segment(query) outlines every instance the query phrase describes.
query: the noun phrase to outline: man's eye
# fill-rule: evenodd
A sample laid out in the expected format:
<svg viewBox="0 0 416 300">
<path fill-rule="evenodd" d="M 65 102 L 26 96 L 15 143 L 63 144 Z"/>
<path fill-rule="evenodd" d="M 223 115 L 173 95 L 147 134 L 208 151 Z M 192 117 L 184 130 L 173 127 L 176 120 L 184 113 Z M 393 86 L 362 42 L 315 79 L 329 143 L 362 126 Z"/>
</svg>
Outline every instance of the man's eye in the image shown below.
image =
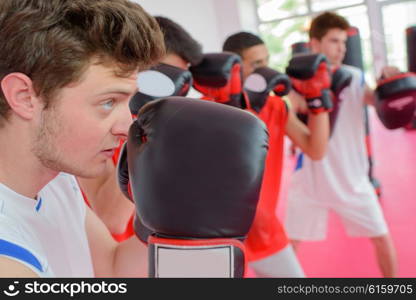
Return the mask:
<svg viewBox="0 0 416 300">
<path fill-rule="evenodd" d="M 114 99 L 110 99 L 102 103 L 103 108 L 107 110 L 110 110 L 114 105 Z"/>
</svg>

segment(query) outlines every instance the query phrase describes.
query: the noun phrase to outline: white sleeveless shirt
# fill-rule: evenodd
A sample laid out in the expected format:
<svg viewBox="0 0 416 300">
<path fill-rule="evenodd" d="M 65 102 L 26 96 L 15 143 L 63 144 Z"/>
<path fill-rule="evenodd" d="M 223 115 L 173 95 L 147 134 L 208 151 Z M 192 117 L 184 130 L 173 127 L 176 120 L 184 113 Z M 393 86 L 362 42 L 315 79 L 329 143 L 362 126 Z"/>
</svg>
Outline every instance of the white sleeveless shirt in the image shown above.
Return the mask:
<svg viewBox="0 0 416 300">
<path fill-rule="evenodd" d="M 303 155 L 302 162 L 298 164 L 298 168 L 292 176 L 288 197 L 301 197 L 307 201 L 317 201 L 321 204 L 341 205 L 348 203 L 366 201 L 370 197 L 376 197 L 374 189 L 369 180 L 368 174 L 369 166 L 365 141 L 364 106 L 364 77 L 362 72 L 357 68 L 349 66 L 343 66 L 353 73 L 353 78 L 351 84 L 341 92 L 340 97 L 341 101 L 337 118 L 332 135 L 329 141 L 327 151 L 323 159 L 319 161 L 314 161 Z"/>
<path fill-rule="evenodd" d="M 74 176 L 61 173 L 44 187 L 38 194 L 38 200 L 28 198 L 17 193 L 0 183 L 0 255 L 16 260 L 26 265 L 41 277 L 94 277 L 92 262 L 85 227 L 86 206 L 79 188 Z"/>
</svg>

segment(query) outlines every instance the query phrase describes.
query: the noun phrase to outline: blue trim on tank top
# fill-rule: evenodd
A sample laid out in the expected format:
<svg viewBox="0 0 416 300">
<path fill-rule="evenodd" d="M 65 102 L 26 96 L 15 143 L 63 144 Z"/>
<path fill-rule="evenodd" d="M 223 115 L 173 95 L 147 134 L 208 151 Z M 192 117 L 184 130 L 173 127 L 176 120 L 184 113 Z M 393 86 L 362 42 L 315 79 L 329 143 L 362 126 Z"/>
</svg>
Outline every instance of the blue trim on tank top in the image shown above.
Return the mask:
<svg viewBox="0 0 416 300">
<path fill-rule="evenodd" d="M 295 171 L 296 171 L 302 168 L 303 164 L 304 153 L 300 153 L 298 156 L 296 164 Z"/>
<path fill-rule="evenodd" d="M 16 259 L 24 262 L 32 266 L 41 272 L 43 272 L 41 263 L 39 261 L 30 251 L 20 246 L 5 240 L 1 239 L 0 240 L 0 255 L 4 255 L 9 257 L 16 258 Z"/>
<path fill-rule="evenodd" d="M 40 207 L 41 209 L 42 202 L 42 198 L 39 198 L 39 199 L 35 208 L 37 212 L 38 210 L 39 212 Z"/>
</svg>

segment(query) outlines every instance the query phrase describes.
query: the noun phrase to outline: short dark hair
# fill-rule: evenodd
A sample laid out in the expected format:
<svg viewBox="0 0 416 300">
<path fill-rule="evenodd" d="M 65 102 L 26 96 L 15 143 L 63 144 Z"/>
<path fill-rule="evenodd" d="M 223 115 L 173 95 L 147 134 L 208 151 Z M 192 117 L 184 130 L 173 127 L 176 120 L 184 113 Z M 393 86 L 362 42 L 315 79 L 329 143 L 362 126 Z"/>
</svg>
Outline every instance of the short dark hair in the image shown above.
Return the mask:
<svg viewBox="0 0 416 300">
<path fill-rule="evenodd" d="M 162 34 L 157 23 L 154 18 L 145 12 L 140 5 L 127 0 L 70 0 L 0 0 L 0 81 L 9 74 L 15 72 L 20 72 L 31 78 L 36 94 L 42 96 L 46 107 L 51 103 L 54 96 L 60 89 L 71 83 L 79 80 L 89 65 L 97 58 L 99 63 L 117 66 L 116 75 L 125 76 L 139 69 L 144 69 L 160 60 L 165 54 Z M 0 125 L 8 118 L 11 109 L 0 88 Z"/>
<path fill-rule="evenodd" d="M 258 36 L 249 32 L 239 32 L 229 36 L 225 41 L 223 45 L 223 51 L 226 51 L 235 53 L 241 56 L 243 51 L 249 48 L 257 45 L 264 44 L 264 41 Z"/>
<path fill-rule="evenodd" d="M 309 38 L 315 38 L 320 41 L 324 35 L 325 36 L 328 31 L 332 29 L 337 28 L 343 30 L 348 30 L 350 26 L 349 22 L 343 17 L 333 12 L 324 12 L 316 17 L 312 20 L 311 25 L 309 32 Z"/>
<path fill-rule="evenodd" d="M 156 21 L 157 21 L 164 36 L 164 40 L 167 54 L 176 54 L 184 60 L 188 62 L 192 65 L 197 65 L 202 59 L 202 46 L 181 26 L 170 19 L 160 16 L 155 16 Z"/>
</svg>

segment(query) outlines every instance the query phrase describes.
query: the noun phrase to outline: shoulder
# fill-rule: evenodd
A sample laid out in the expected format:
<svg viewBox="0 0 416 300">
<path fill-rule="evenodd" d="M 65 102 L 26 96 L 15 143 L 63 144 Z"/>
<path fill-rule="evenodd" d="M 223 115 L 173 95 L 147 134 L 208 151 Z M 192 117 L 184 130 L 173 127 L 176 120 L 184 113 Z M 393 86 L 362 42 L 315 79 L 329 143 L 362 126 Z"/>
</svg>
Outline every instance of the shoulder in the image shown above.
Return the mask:
<svg viewBox="0 0 416 300">
<path fill-rule="evenodd" d="M 0 277 L 4 276 L 11 277 L 39 277 L 46 269 L 45 265 L 41 263 L 40 259 L 31 251 L 24 247 L 19 244 L 0 239 Z"/>
<path fill-rule="evenodd" d="M 58 203 L 60 207 L 65 209 L 73 211 L 75 210 L 81 212 L 84 217 L 85 215 L 85 207 L 86 205 L 83 197 L 78 183 L 75 176 L 65 173 L 59 173 L 49 184 L 44 187 L 40 193 L 41 197 L 51 198 Z"/>
<path fill-rule="evenodd" d="M 34 232 L 30 231 L 32 224 L 29 222 L 24 223 L 22 219 L 17 219 L 11 210 L 6 213 L 1 212 L 0 217 L 0 270 L 7 270 L 7 274 L 10 276 L 21 276 L 33 277 L 34 275 L 39 276 L 44 273 L 47 268 L 47 263 L 46 258 L 43 254 L 42 247 Z M 4 273 L 0 271 L 0 276 L 4 275 Z M 4 269 L 4 267 L 10 267 L 10 269 Z M 23 228 L 27 228 L 26 232 Z"/>
<path fill-rule="evenodd" d="M 360 86 L 364 86 L 365 84 L 365 77 L 364 72 L 360 69 L 354 66 L 346 65 L 342 65 L 342 67 L 349 71 L 353 76 L 353 82 L 358 85 Z"/>
<path fill-rule="evenodd" d="M 9 217 L 2 215 L 0 217 L 0 270 L 6 270 L 8 277 L 21 276 L 33 277 L 34 276 L 39 276 L 44 273 L 47 268 L 47 265 L 45 257 L 39 254 L 38 250 L 41 248 L 36 239 L 33 238 L 30 233 L 24 234 L 20 228 L 19 224 L 15 224 Z M 5 275 L 5 272 L 0 271 L 0 276 Z M 5 226 L 9 226 L 13 224 L 12 228 L 5 228 Z"/>
<path fill-rule="evenodd" d="M 68 188 L 72 190 L 73 192 L 78 193 L 79 191 L 79 187 L 76 179 L 75 176 L 65 173 L 60 173 L 46 186 L 53 187 L 57 187 L 66 189 Z"/>
<path fill-rule="evenodd" d="M 81 222 L 82 224 L 85 219 L 87 205 L 82 194 L 79 184 L 75 176 L 65 173 L 60 173 L 47 185 L 43 188 L 39 195 L 47 200 L 51 209 L 50 213 L 54 213 L 51 211 L 58 211 L 64 214 L 62 217 L 68 221 Z"/>
<path fill-rule="evenodd" d="M 18 198 L 14 199 L 9 197 L 10 201 L 6 201 L 4 194 L 0 202 L 0 276 L 5 275 L 4 271 L 11 276 L 15 275 L 24 274 L 28 276 L 32 273 L 42 275 L 47 268 L 47 262 L 42 250 L 42 245 L 38 240 L 34 229 L 33 219 L 30 214 L 31 210 L 22 202 L 20 202 Z M 22 273 L 26 268 L 30 271 L 28 274 Z M 12 269 L 3 269 L 10 266 Z M 16 274 L 14 270 L 20 270 Z M 32 209 L 36 208 L 32 205 Z"/>
<path fill-rule="evenodd" d="M 362 73 L 361 69 L 358 68 L 354 66 L 343 64 L 342 67 L 355 74 L 359 74 Z"/>
</svg>

